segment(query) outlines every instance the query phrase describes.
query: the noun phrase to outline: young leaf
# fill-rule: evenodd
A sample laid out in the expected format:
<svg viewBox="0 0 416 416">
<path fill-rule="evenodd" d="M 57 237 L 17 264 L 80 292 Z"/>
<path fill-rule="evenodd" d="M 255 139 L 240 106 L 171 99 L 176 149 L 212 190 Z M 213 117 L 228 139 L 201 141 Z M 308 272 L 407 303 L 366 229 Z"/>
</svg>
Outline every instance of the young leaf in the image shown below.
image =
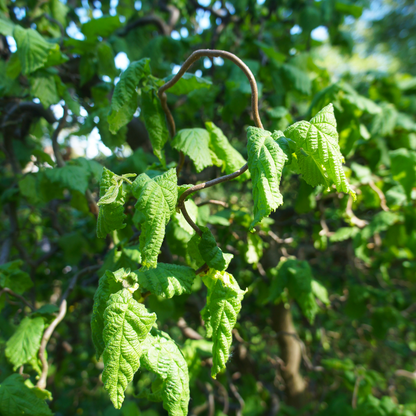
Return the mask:
<svg viewBox="0 0 416 416">
<path fill-rule="evenodd" d="M 110 295 L 104 314 L 104 325 L 103 336 L 105 347 L 103 354 L 104 368 L 102 378 L 105 389 L 107 390 L 115 408 L 120 409 L 124 399 L 124 392 L 136 372 L 140 366 L 140 358 L 142 351 L 141 345 L 146 338 L 150 330 L 156 319 L 155 313 L 150 314 L 143 305 L 134 300 L 131 293 L 128 289 L 124 289 L 114 294 Z"/>
<path fill-rule="evenodd" d="M 38 352 L 44 328 L 44 319 L 41 317 L 31 318 L 27 316 L 22 320 L 13 336 L 7 341 L 6 346 L 5 354 L 9 361 L 12 363 L 15 370 L 32 359 Z"/>
<path fill-rule="evenodd" d="M 202 88 L 207 89 L 212 86 L 212 82 L 200 77 L 190 73 L 184 73 L 180 80 L 169 89 L 168 92 L 177 95 L 186 95 L 190 93 L 195 90 L 202 89 Z M 173 74 L 164 79 L 166 82 L 173 78 L 174 76 Z"/>
<path fill-rule="evenodd" d="M 140 269 L 135 272 L 137 275 L 140 288 L 142 292 L 149 291 L 153 294 L 167 298 L 171 298 L 174 296 L 178 296 L 184 293 L 191 293 L 192 284 L 195 278 L 195 274 L 194 270 L 188 267 L 172 264 L 157 263 L 157 268 L 143 271 Z"/>
<path fill-rule="evenodd" d="M 330 181 L 334 183 L 338 192 L 343 192 L 348 193 L 355 198 L 355 192 L 351 189 L 342 167 L 343 156 L 342 156 L 338 142 L 337 126 L 334 114 L 333 105 L 331 104 L 322 109 L 310 122 L 304 121 L 297 122 L 284 131 L 285 136 L 293 140 L 296 144 L 296 153 L 298 160 L 300 169 L 304 179 L 308 184 L 315 186 L 322 184 L 329 185 Z"/>
<path fill-rule="evenodd" d="M 212 355 L 213 353 L 213 366 L 211 370 L 211 374 L 213 378 L 225 367 L 229 357 L 229 352 L 232 341 L 232 331 L 236 323 L 238 313 L 240 312 L 241 304 L 245 291 L 241 290 L 237 282 L 232 275 L 226 272 L 222 272 L 211 269 L 207 275 L 203 276 L 203 280 L 208 289 L 207 303 L 202 313 L 204 319 L 209 326 L 212 334 L 213 342 Z"/>
<path fill-rule="evenodd" d="M 53 414 L 43 398 L 39 397 L 39 389 L 27 387 L 24 378 L 18 374 L 13 374 L 4 380 L 0 386 L 0 404 L 1 402 L 0 413 L 3 416 L 19 416 L 23 415 L 28 416 L 52 416 Z"/>
<path fill-rule="evenodd" d="M 110 113 L 108 116 L 109 130 L 114 134 L 124 126 L 131 121 L 135 112 L 137 109 L 137 94 L 136 89 L 141 80 L 149 75 L 150 75 L 150 58 L 145 58 L 139 61 L 132 62 L 126 70 L 122 74 L 119 81 L 115 87 L 114 92 L 112 97 Z"/>
<path fill-rule="evenodd" d="M 108 204 L 101 204 L 97 221 L 97 236 L 100 238 L 105 238 L 107 234 L 114 230 L 122 229 L 125 227 L 124 220 L 126 216 L 124 213 L 125 193 L 122 186 L 119 186 L 116 199 L 112 202 Z M 106 195 L 109 190 L 114 184 L 113 179 L 116 175 L 114 173 L 104 167 L 103 170 L 100 186 L 100 201 L 102 197 L 106 201 Z"/>
<path fill-rule="evenodd" d="M 105 347 L 103 336 L 104 324 L 104 312 L 107 306 L 107 303 L 111 295 L 121 290 L 123 285 L 118 281 L 112 272 L 106 271 L 99 281 L 99 285 L 95 293 L 94 298 L 93 313 L 92 311 L 91 324 L 92 338 L 95 348 L 97 361 L 101 356 Z"/>
<path fill-rule="evenodd" d="M 210 137 L 210 149 L 214 152 L 218 159 L 222 161 L 222 170 L 226 172 L 226 174 L 230 174 L 236 171 L 245 165 L 246 161 L 242 156 L 230 143 L 227 138 L 220 129 L 211 122 L 206 122 L 205 125 Z M 237 179 L 243 182 L 249 179 L 250 175 L 248 171 L 247 171 L 240 175 Z"/>
<path fill-rule="evenodd" d="M 182 152 L 186 155 L 190 157 L 194 164 L 197 172 L 201 172 L 205 168 L 213 165 L 209 147 L 210 138 L 209 134 L 205 129 L 197 128 L 185 129 L 178 131 L 172 142 L 172 147 Z"/>
<path fill-rule="evenodd" d="M 253 185 L 252 191 L 254 202 L 254 219 L 250 226 L 251 230 L 264 218 L 270 215 L 270 213 L 278 208 L 283 202 L 283 198 L 280 192 L 279 188 L 282 172 L 286 159 L 286 155 L 273 138 L 270 132 L 254 127 L 247 128 L 248 144 L 248 164 L 252 179 Z"/>
<path fill-rule="evenodd" d="M 157 391 L 150 394 L 150 398 L 163 400 L 163 407 L 167 411 L 169 416 L 187 416 L 190 396 L 189 389 L 189 383 L 188 366 L 181 352 L 175 343 L 166 333 L 153 329 L 143 344 L 143 353 L 141 357 L 141 365 L 158 376 Z"/>
<path fill-rule="evenodd" d="M 97 206 L 106 205 L 113 203 L 117 198 L 119 193 L 119 190 L 121 183 L 120 183 L 116 181 L 114 184 L 109 187 L 104 195 L 100 199 L 97 204 Z"/>
<path fill-rule="evenodd" d="M 163 148 L 169 137 L 169 133 L 166 124 L 165 115 L 158 97 L 152 88 L 148 92 L 142 91 L 142 97 L 141 101 L 142 109 L 142 113 L 146 128 L 149 134 L 149 137 L 152 144 L 154 154 L 155 154 L 163 165 L 165 164 L 165 157 Z"/>
<path fill-rule="evenodd" d="M 153 268 L 157 267 L 157 259 L 165 234 L 165 229 L 171 217 L 175 212 L 175 208 L 177 201 L 177 181 L 176 170 L 173 168 L 168 171 L 152 179 L 144 173 L 138 176 L 132 184 L 132 191 L 137 200 L 135 207 L 136 211 L 140 213 L 140 224 L 141 228 L 140 243 L 140 250 L 142 254 L 142 263 L 145 268 Z"/>
<path fill-rule="evenodd" d="M 46 41 L 36 30 L 30 29 L 23 29 L 20 25 L 15 25 L 13 32 L 13 37 L 15 38 L 17 47 L 17 54 L 21 62 L 23 74 L 27 75 L 44 66 L 48 58 L 50 51 L 55 48 L 59 48 L 57 44 L 53 44 Z"/>
<path fill-rule="evenodd" d="M 216 241 L 210 230 L 206 227 L 200 227 L 203 233 L 200 241 L 198 245 L 199 251 L 203 259 L 207 264 L 211 268 L 221 271 L 225 270 L 228 266 L 234 255 L 227 253 L 223 253 L 221 249 L 217 245 Z"/>
</svg>

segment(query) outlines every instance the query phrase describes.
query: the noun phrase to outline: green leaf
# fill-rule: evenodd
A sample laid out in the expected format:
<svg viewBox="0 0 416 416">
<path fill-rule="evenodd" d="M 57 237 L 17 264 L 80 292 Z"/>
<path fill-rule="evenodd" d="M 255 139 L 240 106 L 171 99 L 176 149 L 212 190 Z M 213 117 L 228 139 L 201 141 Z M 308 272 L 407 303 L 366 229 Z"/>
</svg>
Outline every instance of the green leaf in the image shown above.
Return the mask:
<svg viewBox="0 0 416 416">
<path fill-rule="evenodd" d="M 247 248 L 244 254 L 245 261 L 249 264 L 253 264 L 256 265 L 259 261 L 263 254 L 263 241 L 259 235 L 252 233 L 248 233 L 247 238 Z"/>
<path fill-rule="evenodd" d="M 114 55 L 113 50 L 109 43 L 105 42 L 100 42 L 97 47 L 98 69 L 98 75 L 101 76 L 105 75 L 109 76 L 113 80 L 119 74 L 119 70 L 115 67 Z"/>
<path fill-rule="evenodd" d="M 116 199 L 112 203 L 101 205 L 99 209 L 99 215 L 97 221 L 97 236 L 100 238 L 105 238 L 107 234 L 112 231 L 122 229 L 125 227 L 124 220 L 126 216 L 124 213 L 125 193 L 122 186 L 119 186 Z M 104 167 L 103 170 L 100 186 L 100 198 L 104 198 L 108 191 L 114 184 L 113 179 L 116 175 L 114 173 Z"/>
<path fill-rule="evenodd" d="M 21 62 L 23 74 L 27 75 L 44 66 L 48 58 L 49 53 L 55 48 L 59 46 L 58 45 L 47 42 L 38 32 L 32 29 L 24 29 L 20 26 L 16 25 L 13 31 L 13 37 L 15 38 L 17 47 L 17 54 Z"/>
<path fill-rule="evenodd" d="M 130 63 L 129 67 L 123 72 L 118 83 L 115 87 L 112 99 L 110 112 L 108 116 L 108 120 L 110 132 L 114 134 L 132 120 L 134 114 L 137 109 L 137 100 L 138 96 L 136 90 L 141 80 L 149 75 L 150 75 L 150 58 L 144 58 L 142 60 Z"/>
<path fill-rule="evenodd" d="M 40 102 L 46 107 L 57 103 L 61 100 L 56 86 L 55 77 L 52 75 L 38 75 L 38 76 L 30 78 L 31 84 L 31 96 L 39 98 Z"/>
<path fill-rule="evenodd" d="M 1 416 L 19 416 L 23 415 L 28 416 L 52 416 L 53 414 L 44 400 L 37 395 L 37 388 L 30 388 L 26 386 L 24 378 L 18 374 L 13 374 L 4 380 L 0 386 L 0 401 L 1 405 L 0 412 Z"/>
<path fill-rule="evenodd" d="M 131 292 L 127 289 L 123 289 L 115 294 L 110 295 L 104 314 L 104 325 L 103 336 L 105 347 L 103 354 L 104 368 L 102 378 L 105 389 L 108 391 L 110 398 L 116 408 L 119 409 L 124 401 L 124 392 L 129 384 L 132 380 L 134 375 L 140 366 L 140 359 L 142 352 L 142 347 L 141 345 L 146 338 L 152 326 L 156 320 L 156 315 L 148 312 L 145 306 L 133 299 Z"/>
<path fill-rule="evenodd" d="M 4 36 L 13 36 L 13 31 L 15 27 L 15 25 L 12 21 L 1 16 L 0 17 L 0 34 L 2 34 Z"/>
<path fill-rule="evenodd" d="M 413 189 L 416 185 L 416 152 L 406 149 L 402 148 L 390 152 L 391 168 L 391 172 L 394 180 L 398 181 L 402 185 L 405 190 L 408 200 L 412 199 L 411 198 L 411 194 Z"/>
<path fill-rule="evenodd" d="M 221 271 L 225 270 L 234 256 L 228 253 L 223 253 L 221 249 L 217 245 L 216 241 L 213 235 L 210 230 L 206 227 L 200 227 L 203 234 L 200 241 L 198 245 L 199 251 L 203 259 L 207 264 L 211 268 Z"/>
<path fill-rule="evenodd" d="M 225 367 L 229 357 L 229 352 L 232 341 L 232 331 L 236 323 L 237 317 L 241 309 L 241 302 L 246 291 L 241 290 L 237 282 L 232 275 L 226 272 L 222 272 L 211 269 L 207 275 L 203 276 L 203 280 L 208 289 L 207 303 L 202 313 L 203 319 L 207 322 L 210 328 L 208 332 L 212 333 L 213 343 L 212 353 L 213 355 L 213 366 L 211 370 L 211 374 L 213 378 Z"/>
<path fill-rule="evenodd" d="M 153 329 L 143 344 L 143 353 L 141 357 L 141 365 L 158 376 L 155 393 L 141 394 L 141 396 L 150 396 L 149 399 L 163 400 L 163 408 L 167 411 L 169 416 L 187 416 L 190 396 L 189 389 L 189 383 L 188 366 L 181 352 L 174 341 L 166 333 Z"/>
<path fill-rule="evenodd" d="M 306 318 L 313 324 L 315 316 L 319 309 L 316 303 L 315 296 L 326 304 L 327 296 L 326 289 L 317 282 L 313 283 L 313 279 L 312 272 L 309 265 L 306 261 L 295 260 L 294 258 L 281 261 L 278 266 L 269 272 L 273 278 L 270 290 L 270 294 L 268 300 L 277 303 L 281 301 L 281 297 L 286 287 L 292 299 L 296 300 Z"/>
<path fill-rule="evenodd" d="M 185 129 L 178 131 L 172 142 L 172 147 L 182 152 L 186 155 L 190 157 L 194 164 L 197 172 L 201 172 L 205 168 L 213 165 L 209 147 L 210 139 L 210 135 L 205 129 L 197 128 Z"/>
<path fill-rule="evenodd" d="M 154 90 L 150 89 L 149 91 L 142 91 L 142 97 L 141 101 L 142 109 L 142 113 L 146 128 L 149 134 L 149 138 L 152 144 L 154 154 L 155 154 L 163 165 L 165 165 L 165 157 L 163 148 L 169 137 L 169 133 L 166 124 L 165 116 L 159 99 Z"/>
<path fill-rule="evenodd" d="M 304 180 L 310 185 L 315 186 L 322 184 L 329 186 L 330 180 L 334 183 L 338 192 L 343 192 L 348 193 L 355 198 L 355 193 L 351 188 L 345 175 L 342 165 L 343 159 L 338 142 L 337 124 L 335 119 L 333 105 L 329 104 L 320 111 L 310 122 L 304 121 L 297 122 L 284 131 L 285 136 L 293 140 L 296 144 L 296 153 L 300 169 Z"/>
<path fill-rule="evenodd" d="M 5 354 L 9 361 L 13 364 L 14 370 L 25 364 L 35 357 L 39 349 L 44 327 L 44 319 L 41 317 L 32 318 L 26 316 L 21 322 L 12 337 L 7 341 L 6 346 Z"/>
<path fill-rule="evenodd" d="M 136 271 L 139 285 L 142 293 L 149 291 L 153 294 L 167 298 L 170 298 L 181 295 L 185 293 L 191 293 L 192 284 L 195 278 L 195 273 L 193 269 L 189 267 L 172 264 L 157 263 L 157 268 L 143 271 L 140 269 Z"/>
<path fill-rule="evenodd" d="M 81 32 L 87 37 L 95 37 L 100 36 L 104 38 L 108 37 L 110 35 L 117 29 L 121 26 L 119 16 L 104 16 L 98 19 L 93 19 L 86 23 L 81 26 Z"/>
<path fill-rule="evenodd" d="M 254 219 L 250 225 L 251 230 L 264 218 L 283 204 L 283 198 L 280 192 L 279 188 L 282 172 L 286 159 L 286 155 L 274 139 L 269 131 L 254 127 L 248 127 L 247 132 L 248 142 L 247 146 L 248 150 L 248 164 L 251 175 L 253 186 L 252 191 L 254 202 Z"/>
<path fill-rule="evenodd" d="M 0 265 L 0 286 L 4 288 L 8 288 L 18 294 L 22 294 L 33 286 L 33 283 L 28 273 L 22 271 L 20 268 L 23 264 L 23 260 L 16 260 Z"/>
<path fill-rule="evenodd" d="M 132 184 L 132 191 L 137 200 L 135 207 L 137 213 L 139 213 L 139 221 L 141 229 L 140 242 L 140 250 L 142 254 L 142 263 L 145 268 L 156 268 L 158 255 L 165 235 L 165 229 L 171 217 L 175 212 L 178 192 L 176 170 L 173 168 L 168 171 L 152 179 L 144 173 L 138 176 Z"/>
<path fill-rule="evenodd" d="M 347 240 L 347 239 L 355 237 L 355 235 L 359 232 L 359 228 L 357 227 L 343 227 L 338 229 L 335 233 L 330 236 L 330 241 L 333 242 L 338 242 Z"/>
<path fill-rule="evenodd" d="M 119 189 L 121 184 L 117 181 L 116 183 L 110 186 L 107 190 L 105 194 L 100 199 L 97 204 L 97 206 L 106 205 L 113 203 L 117 198 L 119 193 Z"/>
<path fill-rule="evenodd" d="M 310 95 L 311 89 L 312 84 L 307 72 L 304 71 L 294 65 L 290 64 L 282 64 L 282 70 L 284 75 L 288 79 L 295 89 L 301 93 L 306 95 Z"/>
<path fill-rule="evenodd" d="M 184 73 L 178 82 L 173 86 L 166 91 L 176 95 L 186 95 L 195 90 L 201 89 L 202 88 L 206 89 L 212 87 L 212 82 L 200 77 L 190 73 Z M 168 77 L 164 79 L 167 82 L 175 76 L 173 74 Z"/>
<path fill-rule="evenodd" d="M 230 143 L 227 138 L 220 129 L 211 122 L 206 122 L 205 125 L 210 137 L 210 147 L 218 159 L 222 161 L 222 171 L 226 171 L 226 174 L 230 174 L 236 171 L 245 165 L 246 161 L 243 157 Z M 240 175 L 237 179 L 242 182 L 248 180 L 250 176 L 249 172 L 247 171 Z"/>
<path fill-rule="evenodd" d="M 104 324 L 104 312 L 107 306 L 107 303 L 111 295 L 121 290 L 122 289 L 122 285 L 116 278 L 115 274 L 109 271 L 106 271 L 99 281 L 99 285 L 95 293 L 94 298 L 93 313 L 92 311 L 91 324 L 92 338 L 95 348 L 97 361 L 101 356 L 105 347 L 103 336 Z"/>
<path fill-rule="evenodd" d="M 88 178 L 89 174 L 84 168 L 80 166 L 76 166 L 67 164 L 63 167 L 45 170 L 46 175 L 51 182 L 60 184 L 62 187 L 77 191 L 84 194 L 88 187 Z"/>
</svg>

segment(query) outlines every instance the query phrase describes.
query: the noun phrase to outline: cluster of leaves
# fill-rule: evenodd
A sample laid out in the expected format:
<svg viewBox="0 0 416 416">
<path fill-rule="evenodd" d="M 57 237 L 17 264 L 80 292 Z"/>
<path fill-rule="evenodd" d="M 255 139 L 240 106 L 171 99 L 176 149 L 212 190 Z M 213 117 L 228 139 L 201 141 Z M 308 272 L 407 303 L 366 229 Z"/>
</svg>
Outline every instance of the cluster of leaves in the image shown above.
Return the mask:
<svg viewBox="0 0 416 416">
<path fill-rule="evenodd" d="M 181 415 L 200 412 L 257 415 L 275 412 L 280 401 L 280 414 L 409 415 L 415 412 L 413 377 L 415 276 L 416 84 L 412 76 L 371 71 L 339 74 L 333 82 L 330 62 L 319 62 L 320 44 L 310 33 L 319 26 L 326 25 L 333 50 L 351 53 L 353 44 L 346 22 L 361 15 L 362 5 L 338 1 L 282 2 L 233 1 L 214 6 L 176 0 L 160 6 L 126 0 L 120 2 L 12 2 L 0 1 L 1 189 L 0 309 L 1 313 L 0 415 L 86 414 L 135 416 L 160 414 Z M 257 78 L 264 129 L 254 128 L 249 107 L 251 86 L 239 68 L 219 59 L 199 60 L 193 68 L 199 76 L 187 72 L 166 94 L 179 131 L 172 137 L 157 90 L 172 77 L 172 64 L 181 64 L 193 50 L 209 46 L 237 53 Z M 303 400 L 291 401 L 291 385 L 276 357 L 284 352 L 281 321 L 275 307 L 283 304 L 292 313 L 305 365 L 299 370 L 304 378 Z M 48 343 L 48 390 L 38 383 L 45 368 L 41 343 L 58 314 L 58 299 L 68 297 L 69 310 Z M 181 195 L 194 184 L 236 171 L 247 163 L 249 168 L 233 181 L 205 189 L 181 202 Z M 110 156 L 79 157 L 79 142 L 89 149 L 96 135 Z M 119 52 L 130 62 L 122 73 L 113 62 Z M 205 12 L 211 27 L 206 30 L 196 24 Z M 186 157 L 181 175 L 176 172 L 180 152 Z M 182 202 L 200 235 L 181 213 Z"/>
</svg>

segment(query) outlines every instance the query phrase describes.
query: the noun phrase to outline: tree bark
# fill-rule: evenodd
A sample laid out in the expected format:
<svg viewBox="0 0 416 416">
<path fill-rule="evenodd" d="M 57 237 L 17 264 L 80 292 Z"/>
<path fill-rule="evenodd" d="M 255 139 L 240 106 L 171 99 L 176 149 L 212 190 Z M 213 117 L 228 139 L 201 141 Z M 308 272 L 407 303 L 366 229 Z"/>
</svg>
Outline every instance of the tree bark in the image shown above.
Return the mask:
<svg viewBox="0 0 416 416">
<path fill-rule="evenodd" d="M 277 334 L 277 339 L 280 347 L 281 353 L 280 357 L 284 363 L 281 368 L 281 374 L 286 386 L 287 404 L 296 408 L 300 408 L 306 404 L 306 384 L 299 370 L 302 357 L 301 345 L 297 338 L 298 338 L 292 319 L 290 308 L 287 310 L 282 302 L 272 308 L 272 325 Z"/>
</svg>

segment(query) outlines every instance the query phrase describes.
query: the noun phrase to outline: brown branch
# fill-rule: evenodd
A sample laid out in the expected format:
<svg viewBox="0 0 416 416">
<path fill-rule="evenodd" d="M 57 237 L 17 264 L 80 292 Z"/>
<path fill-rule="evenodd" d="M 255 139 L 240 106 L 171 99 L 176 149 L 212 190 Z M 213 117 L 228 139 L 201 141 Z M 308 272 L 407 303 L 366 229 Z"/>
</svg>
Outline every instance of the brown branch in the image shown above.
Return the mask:
<svg viewBox="0 0 416 416">
<path fill-rule="evenodd" d="M 379 197 L 380 201 L 380 207 L 385 211 L 389 211 L 389 209 L 386 203 L 386 199 L 384 194 L 381 190 L 381 189 L 377 187 L 373 181 L 370 181 L 368 184 L 374 192 L 376 192 Z"/>
<path fill-rule="evenodd" d="M 195 231 L 201 238 L 203 234 L 201 230 L 195 223 L 189 215 L 186 209 L 185 205 L 185 201 L 183 201 L 180 206 L 179 206 L 183 215 L 185 219 L 188 223 Z"/>
<path fill-rule="evenodd" d="M 189 327 L 183 317 L 182 317 L 178 320 L 177 324 L 183 335 L 190 339 L 197 340 L 203 339 L 203 337 L 197 332 L 193 329 Z"/>
<path fill-rule="evenodd" d="M 239 403 L 240 407 L 240 408 L 236 410 L 236 416 L 242 416 L 242 413 L 245 406 L 245 403 L 243 399 L 239 393 L 236 387 L 230 379 L 228 383 L 233 394 L 236 398 Z"/>
<path fill-rule="evenodd" d="M 199 208 L 199 206 L 203 206 L 209 204 L 217 205 L 221 206 L 225 208 L 227 208 L 230 206 L 225 202 L 217 200 L 206 200 L 208 201 L 203 201 L 196 204 Z"/>
<path fill-rule="evenodd" d="M 62 167 L 65 166 L 65 162 L 61 154 L 57 140 L 60 133 L 65 126 L 68 113 L 68 109 L 67 105 L 64 105 L 63 110 L 64 108 L 64 112 L 62 117 L 59 121 L 57 128 L 54 131 L 51 138 L 52 142 L 52 146 L 56 161 L 58 167 Z"/>
<path fill-rule="evenodd" d="M 203 189 L 217 185 L 217 184 L 229 181 L 243 174 L 248 168 L 248 164 L 245 164 L 242 168 L 231 174 L 227 175 L 202 183 L 195 185 L 184 192 L 178 200 L 178 206 L 183 203 L 188 196 L 195 192 L 199 191 Z"/>
<path fill-rule="evenodd" d="M 416 371 L 414 372 L 410 372 L 406 370 L 400 369 L 398 370 L 396 370 L 394 374 L 395 376 L 404 377 L 414 380 L 416 380 Z"/>
<path fill-rule="evenodd" d="M 242 70 L 248 79 L 251 87 L 252 94 L 251 99 L 251 103 L 254 121 L 256 126 L 260 128 L 263 128 L 258 109 L 258 92 L 255 78 L 248 66 L 239 58 L 235 55 L 227 51 L 217 50 L 202 49 L 196 51 L 191 54 L 182 66 L 177 74 L 169 81 L 160 87 L 158 93 L 162 103 L 162 107 L 166 114 L 171 131 L 175 132 L 175 123 L 166 102 L 166 96 L 165 92 L 179 81 L 186 71 L 192 66 L 194 62 L 203 57 L 221 57 L 230 60 Z"/>
<path fill-rule="evenodd" d="M 360 228 L 364 228 L 368 223 L 368 222 L 357 217 L 354 213 L 352 209 L 353 198 L 350 195 L 349 198 L 345 212 L 349 218 L 350 222 Z"/>
<path fill-rule="evenodd" d="M 45 353 L 47 344 L 57 325 L 61 322 L 65 315 L 67 310 L 67 303 L 65 299 L 63 299 L 60 306 L 59 312 L 54 320 L 46 330 L 43 335 L 40 346 L 39 351 L 39 357 L 41 361 L 42 365 L 42 370 L 40 378 L 37 383 L 37 387 L 44 389 L 46 388 L 46 381 L 48 373 L 48 362 Z"/>
<path fill-rule="evenodd" d="M 364 376 L 361 375 L 357 377 L 354 387 L 352 401 L 352 408 L 356 410 L 358 397 L 359 385 Z"/>
<path fill-rule="evenodd" d="M 22 296 L 16 293 L 9 288 L 5 287 L 0 292 L 0 298 L 4 292 L 5 293 L 6 293 L 21 300 L 24 303 L 33 311 L 35 311 L 35 307 L 28 301 Z"/>
</svg>

